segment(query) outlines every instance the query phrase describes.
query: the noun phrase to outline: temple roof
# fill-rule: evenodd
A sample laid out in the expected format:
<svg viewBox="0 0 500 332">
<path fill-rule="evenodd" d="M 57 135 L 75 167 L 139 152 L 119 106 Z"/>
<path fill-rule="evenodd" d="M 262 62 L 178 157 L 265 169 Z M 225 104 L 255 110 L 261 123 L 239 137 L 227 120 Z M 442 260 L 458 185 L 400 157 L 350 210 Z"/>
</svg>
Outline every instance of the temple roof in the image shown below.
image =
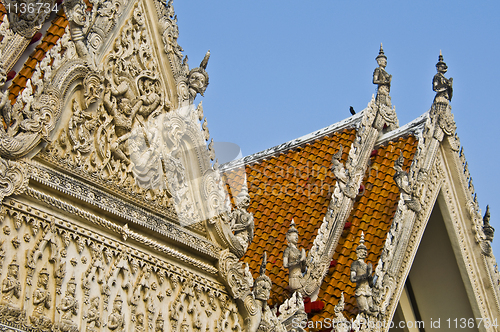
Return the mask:
<svg viewBox="0 0 500 332">
<path fill-rule="evenodd" d="M 247 209 L 255 215 L 255 236 L 242 260 L 249 265 L 255 278 L 258 274 L 261 258 L 265 250 L 269 256 L 268 271 L 273 283 L 269 305 L 281 305 L 291 295 L 288 289 L 288 269 L 283 267 L 283 253 L 287 245 L 285 236 L 293 217 L 299 233 L 298 249 L 310 250 L 327 211 L 336 180 L 331 168 L 333 155 L 343 146 L 342 162 L 346 161 L 352 144 L 355 138 L 359 116 L 357 115 L 313 133 L 245 158 L 222 165 L 230 196 L 235 197 L 246 179 L 252 205 Z M 356 258 L 355 249 L 363 231 L 368 251 L 366 262 L 371 262 L 375 269 L 381 253 L 400 198 L 399 190 L 393 179 L 395 162 L 402 152 L 405 160 L 404 169 L 408 169 L 416 152 L 417 142 L 414 132 L 421 128 L 425 120 L 424 115 L 405 126 L 381 136 L 377 142 L 377 147 L 372 151 L 370 162 L 354 205 L 338 244 L 329 270 L 323 281 L 318 297 L 325 305 L 323 310 L 308 318 L 315 320 L 330 317 L 343 291 L 345 296 L 345 316 L 354 319 L 358 311 L 354 297 L 355 285 L 350 280 L 350 265 Z"/>
</svg>

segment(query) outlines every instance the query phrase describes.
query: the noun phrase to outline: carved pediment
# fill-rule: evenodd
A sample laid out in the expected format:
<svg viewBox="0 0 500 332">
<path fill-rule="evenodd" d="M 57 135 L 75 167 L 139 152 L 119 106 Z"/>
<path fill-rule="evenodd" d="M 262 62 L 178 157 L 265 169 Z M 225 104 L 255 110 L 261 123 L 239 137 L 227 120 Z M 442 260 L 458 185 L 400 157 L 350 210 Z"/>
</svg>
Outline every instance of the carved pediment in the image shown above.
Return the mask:
<svg viewBox="0 0 500 332">
<path fill-rule="evenodd" d="M 174 109 L 168 96 L 177 94 L 168 91 L 168 69 L 160 66 L 162 59 L 155 56 L 158 52 L 147 23 L 143 3 L 137 2 L 126 19 L 107 53 L 102 60 L 66 98 L 66 104 L 61 123 L 52 143 L 38 156 L 77 176 L 82 177 L 106 188 L 121 196 L 134 198 L 167 216 L 172 216 L 184 226 L 190 226 L 198 232 L 205 232 L 200 223 L 207 218 L 207 208 L 198 203 L 206 193 L 206 171 L 211 169 L 197 113 L 191 102 L 178 109 Z M 87 37 L 87 50 L 91 50 L 91 33 Z M 76 52 L 81 57 L 86 55 L 79 51 L 75 43 Z M 157 45 L 162 52 L 164 45 Z"/>
<path fill-rule="evenodd" d="M 11 178 L 12 190 L 0 192 L 0 197 L 23 192 L 27 186 L 28 178 L 114 214 L 123 217 L 123 211 L 114 207 L 132 204 L 164 221 L 146 226 L 162 233 L 164 223 L 172 222 L 185 226 L 215 242 L 223 243 L 214 234 L 213 224 L 206 221 L 228 213 L 225 194 L 218 169 L 212 142 L 207 146 L 210 139 L 201 104 L 196 109 L 193 103 L 196 96 L 204 93 L 208 85 L 207 68 L 210 52 L 206 54 L 199 67 L 190 69 L 177 41 L 177 24 L 172 2 L 167 3 L 154 0 L 125 1 L 121 0 L 96 0 L 89 3 L 82 0 L 68 0 L 63 3 L 64 14 L 59 14 L 64 28 L 55 44 L 36 65 L 22 92 L 17 95 L 15 104 L 10 108 L 7 92 L 0 96 L 0 110 L 5 126 L 0 132 L 0 157 L 11 160 L 12 168 L 20 162 L 15 160 L 24 157 L 32 173 L 18 179 Z M 61 187 L 61 175 L 71 187 Z M 93 196 L 96 190 L 104 194 L 97 199 Z"/>
</svg>

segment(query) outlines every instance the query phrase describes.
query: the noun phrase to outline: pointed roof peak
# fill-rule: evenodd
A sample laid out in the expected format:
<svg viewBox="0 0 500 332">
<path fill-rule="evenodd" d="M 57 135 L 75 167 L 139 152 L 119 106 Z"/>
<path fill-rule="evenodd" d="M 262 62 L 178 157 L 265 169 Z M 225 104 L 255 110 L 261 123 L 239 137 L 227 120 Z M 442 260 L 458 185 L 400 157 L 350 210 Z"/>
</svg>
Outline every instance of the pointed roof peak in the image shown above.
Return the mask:
<svg viewBox="0 0 500 332">
<path fill-rule="evenodd" d="M 445 64 L 443 56 L 442 53 L 441 49 L 439 55 L 438 60 L 438 64 L 437 62 L 436 67 L 440 65 L 445 65 L 446 67 L 446 62 Z"/>
<path fill-rule="evenodd" d="M 376 58 L 376 59 L 383 58 L 387 59 L 386 55 L 384 53 L 383 46 L 381 42 L 380 46 L 379 53 L 377 57 Z"/>
<path fill-rule="evenodd" d="M 365 240 L 364 231 L 363 233 L 362 231 L 361 236 L 358 247 L 357 246 L 356 251 L 363 249 L 366 250 L 367 248 L 364 244 Z"/>
<path fill-rule="evenodd" d="M 288 229 L 287 234 L 288 234 L 293 232 L 298 233 L 294 219 L 292 217 L 292 220 L 290 224 L 289 231 Z"/>
</svg>

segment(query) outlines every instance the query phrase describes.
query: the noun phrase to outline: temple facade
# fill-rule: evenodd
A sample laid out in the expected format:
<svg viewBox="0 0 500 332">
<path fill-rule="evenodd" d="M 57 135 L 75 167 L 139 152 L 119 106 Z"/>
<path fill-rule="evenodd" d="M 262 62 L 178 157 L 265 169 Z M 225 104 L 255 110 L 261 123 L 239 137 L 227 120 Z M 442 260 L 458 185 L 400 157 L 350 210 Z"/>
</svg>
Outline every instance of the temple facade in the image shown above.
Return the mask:
<svg viewBox="0 0 500 332">
<path fill-rule="evenodd" d="M 390 97 L 391 76 L 386 72 L 387 60 L 381 45 L 372 82 L 379 88 L 365 110 L 345 120 L 301 138 L 224 165 L 218 164 L 202 103 L 195 104 L 196 96 L 204 94 L 209 83 L 209 50 L 197 67 L 191 68 L 177 41 L 179 30 L 172 0 L 2 0 L 0 7 L 0 119 L 0 331 L 157 331 L 366 331 L 393 331 L 392 322 L 424 322 L 416 329 L 434 328 L 438 317 L 442 328 L 466 318 L 469 329 L 481 331 L 498 331 L 500 278 L 490 245 L 495 230 L 489 225 L 489 212 L 482 216 L 456 132 L 450 104 L 454 82 L 446 77 L 446 64 L 440 54 L 433 83 L 436 95 L 429 112 L 401 127 Z"/>
</svg>

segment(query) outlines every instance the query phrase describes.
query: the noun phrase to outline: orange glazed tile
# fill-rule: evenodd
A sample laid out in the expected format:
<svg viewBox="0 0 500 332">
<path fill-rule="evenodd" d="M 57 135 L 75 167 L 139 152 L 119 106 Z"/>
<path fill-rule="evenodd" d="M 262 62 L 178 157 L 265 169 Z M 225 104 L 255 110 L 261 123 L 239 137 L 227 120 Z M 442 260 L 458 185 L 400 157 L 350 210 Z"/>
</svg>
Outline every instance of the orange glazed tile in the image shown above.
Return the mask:
<svg viewBox="0 0 500 332">
<path fill-rule="evenodd" d="M 338 151 L 341 144 L 344 148 L 342 163 L 346 160 L 355 135 L 355 129 L 348 129 L 316 139 L 304 146 L 275 155 L 238 169 L 228 171 L 224 176 L 228 186 L 234 186 L 234 182 L 239 182 L 238 191 L 230 192 L 231 201 L 234 205 L 234 197 L 239 191 L 246 172 L 248 182 L 248 189 L 252 202 L 248 210 L 254 214 L 256 234 L 266 234 L 266 236 L 255 236 L 242 260 L 248 263 L 253 275 L 257 277 L 263 252 L 267 249 L 270 258 L 275 264 L 268 274 L 273 281 L 269 306 L 279 305 L 290 296 L 288 288 L 288 270 L 282 267 L 282 255 L 287 245 L 285 235 L 293 218 L 299 233 L 299 247 L 309 250 L 325 215 L 335 181 L 331 168 L 332 154 Z M 338 264 L 328 270 L 317 298 L 325 303 L 325 310 L 308 318 L 312 320 L 319 320 L 331 316 L 340 296 L 343 291 L 346 303 L 344 313 L 348 319 L 353 318 L 357 315 L 356 301 L 354 297 L 355 285 L 350 282 L 350 265 L 356 258 L 355 249 L 359 243 L 361 232 L 365 233 L 365 244 L 369 249 L 367 261 L 372 263 L 375 268 L 379 258 L 400 197 L 399 190 L 393 181 L 394 163 L 402 151 L 405 158 L 404 170 L 409 168 L 416 150 L 417 141 L 412 135 L 379 146 L 377 156 L 371 159 L 371 171 L 366 173 L 363 182 L 365 189 L 356 201 L 347 222 L 352 226 L 343 232 L 333 257 Z M 271 178 L 276 190 L 266 190 Z M 287 188 L 284 193 L 281 188 Z M 270 243 L 272 237 L 275 241 Z"/>
<path fill-rule="evenodd" d="M 68 23 L 62 8 L 57 14 L 55 19 L 50 23 L 52 24 L 47 31 L 45 35 L 28 58 L 23 67 L 12 81 L 9 90 L 10 93 L 9 98 L 12 104 L 14 104 L 17 97 L 24 89 L 26 86 L 26 81 L 31 78 L 32 75 L 38 62 L 42 60 L 45 55 L 63 34 Z"/>
<path fill-rule="evenodd" d="M 286 246 L 285 235 L 293 217 L 296 223 L 299 233 L 300 246 L 309 251 L 322 219 L 326 212 L 330 194 L 329 189 L 335 182 L 331 169 L 331 155 L 325 155 L 326 161 L 320 158 L 318 151 L 326 150 L 334 143 L 336 152 L 341 141 L 345 151 L 343 158 L 344 163 L 354 136 L 355 130 L 350 129 L 339 133 L 335 133 L 316 140 L 303 148 L 291 150 L 250 165 L 246 165 L 244 171 L 247 175 L 248 181 L 248 189 L 252 202 L 248 211 L 254 213 L 256 234 L 269 233 L 268 239 L 255 237 L 243 259 L 250 267 L 255 277 L 257 276 L 262 254 L 266 247 L 272 249 L 277 268 L 268 273 L 273 281 L 271 293 L 270 305 L 279 304 L 288 296 L 288 271 L 282 267 L 282 254 Z M 229 186 L 233 186 L 232 182 L 237 178 L 243 178 L 241 169 L 228 171 L 223 178 Z M 269 177 L 275 179 L 276 187 L 274 191 L 265 190 L 269 182 Z M 269 237 L 275 237 L 273 245 L 268 246 Z M 232 203 L 237 192 L 230 192 Z M 265 169 L 266 173 L 261 172 Z"/>
</svg>

